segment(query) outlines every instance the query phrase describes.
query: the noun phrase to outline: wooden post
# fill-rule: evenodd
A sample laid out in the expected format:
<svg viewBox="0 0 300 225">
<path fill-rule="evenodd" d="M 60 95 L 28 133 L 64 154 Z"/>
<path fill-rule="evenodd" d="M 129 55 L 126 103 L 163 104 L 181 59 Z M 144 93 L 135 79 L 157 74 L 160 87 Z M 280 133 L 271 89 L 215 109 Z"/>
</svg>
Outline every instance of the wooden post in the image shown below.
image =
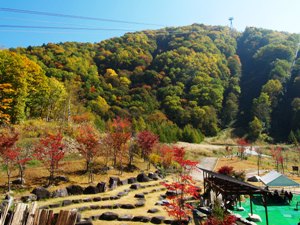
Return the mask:
<svg viewBox="0 0 300 225">
<path fill-rule="evenodd" d="M 251 193 L 250 195 L 250 205 L 251 215 L 253 215 L 253 211 L 252 198 L 253 197 Z"/>
<path fill-rule="evenodd" d="M 267 199 L 266 194 L 263 194 L 264 202 L 265 211 L 266 219 L 266 225 L 269 225 L 268 216 L 267 203 Z"/>
</svg>

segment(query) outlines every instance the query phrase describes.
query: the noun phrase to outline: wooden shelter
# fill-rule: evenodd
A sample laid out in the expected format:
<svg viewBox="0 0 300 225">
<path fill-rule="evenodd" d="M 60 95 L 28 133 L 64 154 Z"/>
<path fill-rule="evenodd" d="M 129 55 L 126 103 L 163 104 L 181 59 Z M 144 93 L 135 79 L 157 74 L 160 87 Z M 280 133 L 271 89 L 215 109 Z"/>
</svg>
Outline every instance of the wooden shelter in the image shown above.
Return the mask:
<svg viewBox="0 0 300 225">
<path fill-rule="evenodd" d="M 268 219 L 267 199 L 267 195 L 269 191 L 248 183 L 241 181 L 230 176 L 225 175 L 201 168 L 198 168 L 203 171 L 204 191 L 204 193 L 210 192 L 210 190 L 214 191 L 217 197 L 221 193 L 223 198 L 226 198 L 230 196 L 237 196 L 239 199 L 240 195 L 249 195 L 250 197 L 250 205 L 251 215 L 253 215 L 252 203 L 253 195 L 259 194 L 262 196 L 263 202 L 263 206 L 265 207 L 266 223 L 267 225 L 269 224 Z"/>
</svg>

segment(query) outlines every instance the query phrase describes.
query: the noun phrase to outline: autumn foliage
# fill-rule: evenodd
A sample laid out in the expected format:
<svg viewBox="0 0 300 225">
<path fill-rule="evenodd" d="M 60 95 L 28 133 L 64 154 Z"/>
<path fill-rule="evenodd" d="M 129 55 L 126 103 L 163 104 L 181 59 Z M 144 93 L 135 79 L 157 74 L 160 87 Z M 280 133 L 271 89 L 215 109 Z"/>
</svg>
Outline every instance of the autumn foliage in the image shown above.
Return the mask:
<svg viewBox="0 0 300 225">
<path fill-rule="evenodd" d="M 143 155 L 144 159 L 148 159 L 149 164 L 148 165 L 148 169 L 150 169 L 150 163 L 149 156 L 152 152 L 153 151 L 153 147 L 158 143 L 159 137 L 151 132 L 149 131 L 143 131 L 139 133 L 138 132 L 137 139 L 138 144 L 142 150 L 142 157 Z"/>
<path fill-rule="evenodd" d="M 165 208 L 169 215 L 174 218 L 178 221 L 182 223 L 189 220 L 189 217 L 192 213 L 193 207 L 187 200 L 188 198 L 193 197 L 198 198 L 199 188 L 195 184 L 191 175 L 190 174 L 191 170 L 194 169 L 198 162 L 191 161 L 184 158 L 185 154 L 184 148 L 175 146 L 172 148 L 173 154 L 173 158 L 180 166 L 177 176 L 177 181 L 169 184 L 167 183 L 164 184 L 167 189 L 174 192 L 175 194 L 168 197 L 169 203 L 165 204 Z"/>
<path fill-rule="evenodd" d="M 225 175 L 231 176 L 232 174 L 233 176 L 234 169 L 233 171 L 233 167 L 229 166 L 222 166 L 222 167 L 218 169 L 218 173 Z"/>
<path fill-rule="evenodd" d="M 86 172 L 88 172 L 89 180 L 89 182 L 93 182 L 93 166 L 95 158 L 99 155 L 100 151 L 99 152 L 100 141 L 100 137 L 98 132 L 92 125 L 88 124 L 82 124 L 78 129 L 76 137 L 77 142 L 80 144 L 79 151 L 84 158 L 86 162 Z"/>
<path fill-rule="evenodd" d="M 283 149 L 280 147 L 278 147 L 274 148 L 274 146 L 271 150 L 271 154 L 275 162 L 277 172 L 278 170 L 279 172 L 279 165 L 283 171 L 284 169 L 284 158 L 282 152 Z"/>
<path fill-rule="evenodd" d="M 240 158 L 243 160 L 245 156 L 246 146 L 250 145 L 249 144 L 246 139 L 242 138 L 241 138 L 237 140 L 238 150 Z"/>
<path fill-rule="evenodd" d="M 59 167 L 60 166 L 59 162 L 63 159 L 65 154 L 64 149 L 65 145 L 63 143 L 63 138 L 62 134 L 59 132 L 56 134 L 49 134 L 45 137 L 40 139 L 40 140 L 35 149 L 35 154 L 34 154 L 37 159 L 43 162 L 45 166 L 48 170 L 50 174 L 49 179 L 49 184 L 53 183 L 55 173 Z"/>
</svg>

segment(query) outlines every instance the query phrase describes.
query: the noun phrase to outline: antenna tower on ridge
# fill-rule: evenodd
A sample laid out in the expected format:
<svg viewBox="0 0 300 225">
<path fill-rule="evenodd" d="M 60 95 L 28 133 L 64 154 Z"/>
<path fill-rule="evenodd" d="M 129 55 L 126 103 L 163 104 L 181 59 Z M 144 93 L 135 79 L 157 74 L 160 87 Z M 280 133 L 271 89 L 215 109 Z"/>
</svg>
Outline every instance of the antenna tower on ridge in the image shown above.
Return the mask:
<svg viewBox="0 0 300 225">
<path fill-rule="evenodd" d="M 233 27 L 233 22 L 234 18 L 232 17 L 229 18 L 230 24 L 230 28 L 232 31 Z"/>
</svg>

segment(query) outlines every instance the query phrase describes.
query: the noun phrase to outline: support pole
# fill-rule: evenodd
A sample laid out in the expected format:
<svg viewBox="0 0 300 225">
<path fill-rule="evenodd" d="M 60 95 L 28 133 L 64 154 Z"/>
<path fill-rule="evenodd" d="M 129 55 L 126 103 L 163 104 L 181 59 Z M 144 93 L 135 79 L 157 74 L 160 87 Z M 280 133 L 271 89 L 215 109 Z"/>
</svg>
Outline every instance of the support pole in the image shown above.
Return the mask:
<svg viewBox="0 0 300 225">
<path fill-rule="evenodd" d="M 263 194 L 264 202 L 265 211 L 266 219 L 266 225 L 269 225 L 268 216 L 267 201 L 267 199 L 266 194 Z"/>
<path fill-rule="evenodd" d="M 253 197 L 251 193 L 250 198 L 250 205 L 251 215 L 253 215 L 253 211 L 252 198 Z"/>
</svg>

